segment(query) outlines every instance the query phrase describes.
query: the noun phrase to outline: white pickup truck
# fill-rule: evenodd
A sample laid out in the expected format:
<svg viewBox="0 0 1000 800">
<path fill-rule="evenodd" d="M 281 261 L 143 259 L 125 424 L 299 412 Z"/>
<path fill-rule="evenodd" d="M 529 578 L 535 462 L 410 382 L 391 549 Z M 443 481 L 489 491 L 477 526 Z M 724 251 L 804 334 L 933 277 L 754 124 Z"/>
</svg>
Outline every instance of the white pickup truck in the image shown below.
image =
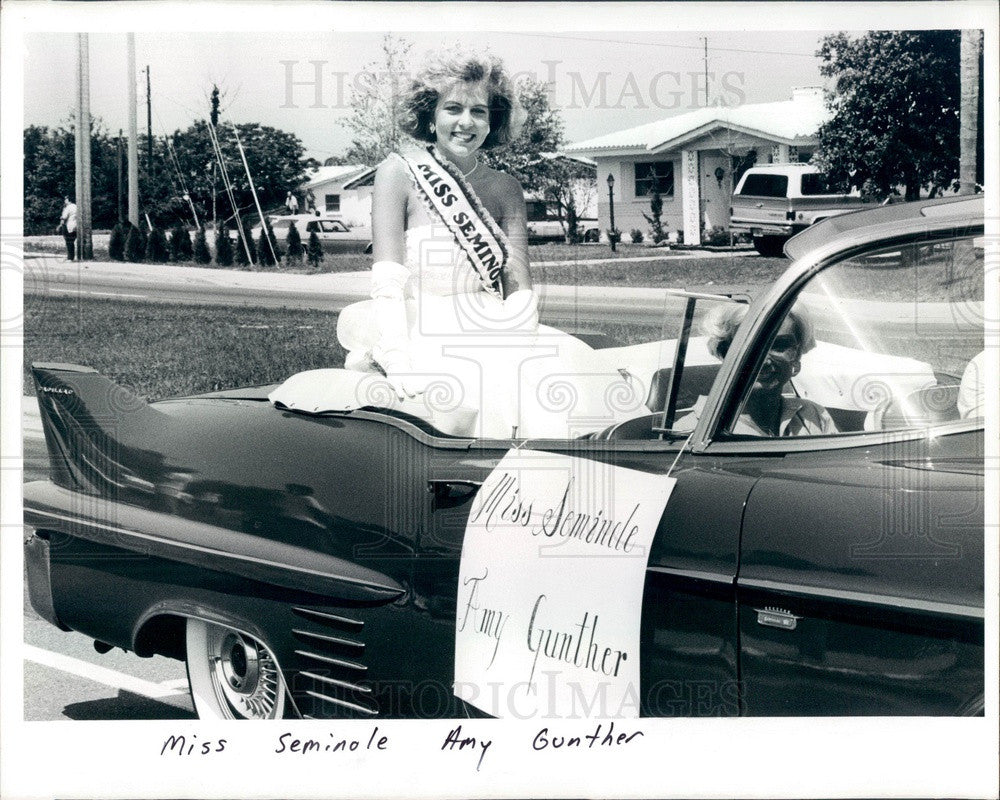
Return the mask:
<svg viewBox="0 0 1000 800">
<path fill-rule="evenodd" d="M 815 166 L 797 163 L 783 163 L 754 166 L 747 170 L 741 178 L 734 193 L 730 210 L 730 230 L 750 234 L 757 252 L 766 256 L 780 256 L 788 238 L 822 219 L 860 209 L 863 201 L 858 194 L 830 194 L 825 175 Z"/>
</svg>

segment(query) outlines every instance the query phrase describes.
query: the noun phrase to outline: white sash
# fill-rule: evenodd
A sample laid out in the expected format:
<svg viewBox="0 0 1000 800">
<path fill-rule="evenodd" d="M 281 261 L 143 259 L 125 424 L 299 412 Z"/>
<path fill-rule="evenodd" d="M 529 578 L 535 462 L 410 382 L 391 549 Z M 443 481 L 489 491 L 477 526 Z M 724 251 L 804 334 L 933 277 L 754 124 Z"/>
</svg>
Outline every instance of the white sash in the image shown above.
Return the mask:
<svg viewBox="0 0 1000 800">
<path fill-rule="evenodd" d="M 499 298 L 504 296 L 500 277 L 508 256 L 506 237 L 490 214 L 482 205 L 469 185 L 451 164 L 437 155 L 433 146 L 410 151 L 403 157 L 417 188 L 447 228 L 468 258 L 485 290 Z"/>
</svg>

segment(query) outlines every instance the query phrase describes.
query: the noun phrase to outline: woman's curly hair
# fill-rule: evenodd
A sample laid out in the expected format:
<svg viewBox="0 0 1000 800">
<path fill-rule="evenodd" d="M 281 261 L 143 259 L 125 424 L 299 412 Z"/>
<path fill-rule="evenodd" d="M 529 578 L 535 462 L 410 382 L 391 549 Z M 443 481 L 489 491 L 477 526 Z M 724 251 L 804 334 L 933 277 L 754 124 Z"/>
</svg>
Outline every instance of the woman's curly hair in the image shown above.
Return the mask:
<svg viewBox="0 0 1000 800">
<path fill-rule="evenodd" d="M 509 143 L 518 133 L 524 118 L 524 112 L 517 99 L 515 86 L 499 59 L 490 55 L 472 54 L 438 54 L 431 57 L 414 79 L 404 97 L 399 122 L 403 131 L 419 141 L 434 142 L 436 137 L 431 128 L 438 101 L 457 84 L 481 84 L 486 88 L 489 98 L 489 132 L 481 148 L 488 149 Z"/>
<path fill-rule="evenodd" d="M 701 324 L 701 331 L 708 338 L 706 343 L 709 353 L 723 360 L 739 327 L 749 310 L 749 306 L 745 304 L 726 304 L 714 306 L 704 317 Z M 816 344 L 813 325 L 809 319 L 800 311 L 788 311 L 787 318 L 791 321 L 796 338 L 799 344 L 799 353 L 803 354 L 814 348 Z"/>
</svg>

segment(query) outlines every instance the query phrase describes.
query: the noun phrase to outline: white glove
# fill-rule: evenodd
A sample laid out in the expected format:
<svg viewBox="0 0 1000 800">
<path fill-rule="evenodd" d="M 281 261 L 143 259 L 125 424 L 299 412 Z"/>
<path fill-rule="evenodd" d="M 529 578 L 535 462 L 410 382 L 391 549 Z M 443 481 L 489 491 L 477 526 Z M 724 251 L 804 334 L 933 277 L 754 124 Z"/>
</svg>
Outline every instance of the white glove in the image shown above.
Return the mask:
<svg viewBox="0 0 1000 800">
<path fill-rule="evenodd" d="M 424 392 L 427 385 L 427 378 L 413 373 L 410 356 L 410 343 L 404 294 L 405 286 L 411 272 L 403 265 L 389 261 L 378 261 L 372 267 L 372 295 L 377 340 L 372 352 L 375 360 L 384 369 L 388 381 L 400 400 L 413 397 Z"/>
<path fill-rule="evenodd" d="M 504 319 L 510 323 L 512 329 L 528 332 L 534 332 L 538 327 L 539 322 L 538 305 L 538 297 L 532 289 L 521 289 L 512 293 L 503 301 L 504 307 Z"/>
</svg>

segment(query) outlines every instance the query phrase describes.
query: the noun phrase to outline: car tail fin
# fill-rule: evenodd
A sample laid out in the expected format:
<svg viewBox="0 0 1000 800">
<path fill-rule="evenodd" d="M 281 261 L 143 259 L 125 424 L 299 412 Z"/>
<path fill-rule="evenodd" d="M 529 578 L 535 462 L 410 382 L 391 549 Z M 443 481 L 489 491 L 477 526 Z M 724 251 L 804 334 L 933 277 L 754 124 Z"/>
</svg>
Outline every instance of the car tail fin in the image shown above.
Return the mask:
<svg viewBox="0 0 1000 800">
<path fill-rule="evenodd" d="M 161 414 L 150 407 L 146 401 L 128 389 L 115 383 L 89 367 L 70 364 L 50 363 L 32 363 L 32 371 L 50 463 L 50 475 L 53 482 L 67 488 L 104 493 L 120 485 L 122 472 L 121 455 L 136 428 L 155 425 Z"/>
</svg>

